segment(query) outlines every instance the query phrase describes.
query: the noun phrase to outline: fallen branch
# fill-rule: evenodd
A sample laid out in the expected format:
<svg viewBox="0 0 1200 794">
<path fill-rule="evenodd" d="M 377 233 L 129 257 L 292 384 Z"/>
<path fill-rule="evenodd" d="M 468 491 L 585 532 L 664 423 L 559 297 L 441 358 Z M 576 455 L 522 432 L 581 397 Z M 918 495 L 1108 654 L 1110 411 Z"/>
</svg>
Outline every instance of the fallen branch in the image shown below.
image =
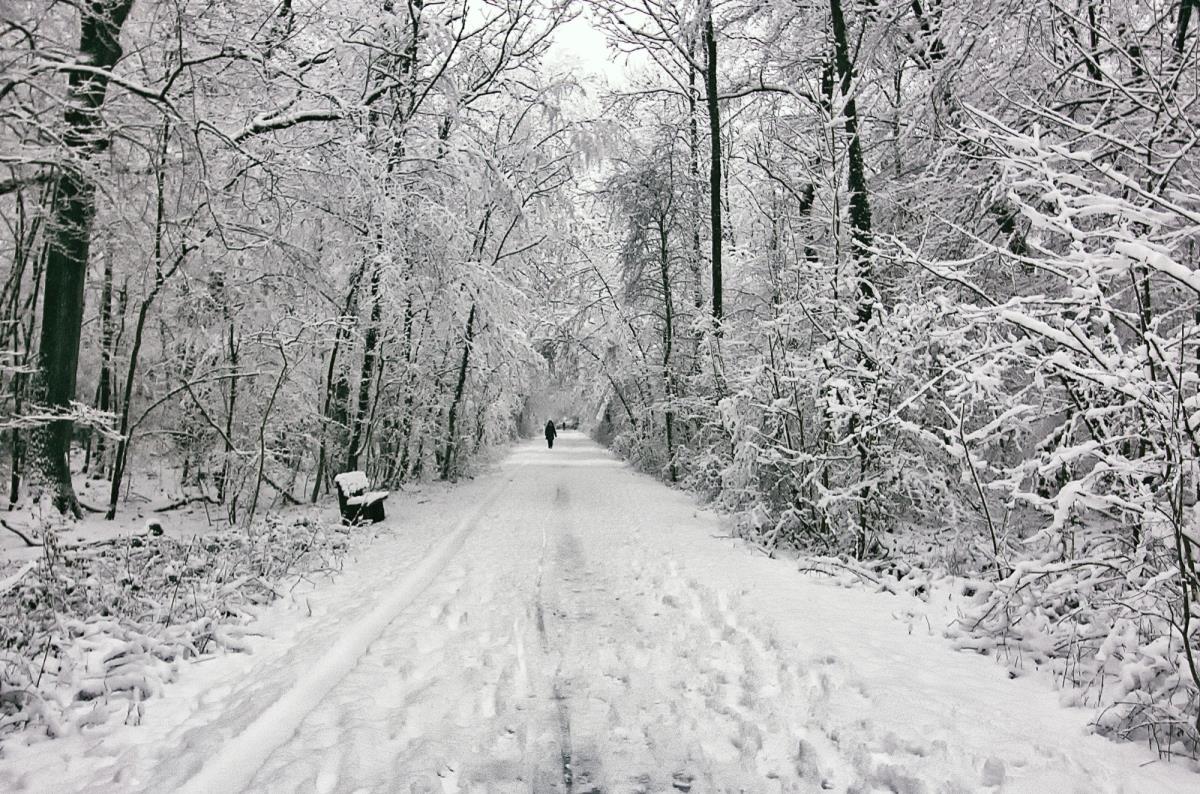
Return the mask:
<svg viewBox="0 0 1200 794">
<path fill-rule="evenodd" d="M 31 539 L 18 529 L 2 519 L 0 519 L 0 525 L 17 535 L 28 547 L 39 547 L 44 545 Z"/>
<path fill-rule="evenodd" d="M 280 486 L 263 472 L 260 478 L 279 493 L 288 504 L 298 506 L 303 503 L 294 497 L 288 490 Z"/>
<path fill-rule="evenodd" d="M 875 584 L 880 584 L 880 580 L 854 567 L 832 560 L 827 560 L 824 559 L 814 562 L 814 566 L 798 568 L 798 572 L 817 572 L 833 576 L 832 572 L 823 569 L 815 566 L 816 565 L 827 565 L 843 569 Z"/>
<path fill-rule="evenodd" d="M 168 512 L 198 501 L 203 501 L 209 504 L 218 504 L 217 500 L 206 494 L 185 498 L 167 505 L 153 509 L 153 512 L 158 513 Z"/>
</svg>

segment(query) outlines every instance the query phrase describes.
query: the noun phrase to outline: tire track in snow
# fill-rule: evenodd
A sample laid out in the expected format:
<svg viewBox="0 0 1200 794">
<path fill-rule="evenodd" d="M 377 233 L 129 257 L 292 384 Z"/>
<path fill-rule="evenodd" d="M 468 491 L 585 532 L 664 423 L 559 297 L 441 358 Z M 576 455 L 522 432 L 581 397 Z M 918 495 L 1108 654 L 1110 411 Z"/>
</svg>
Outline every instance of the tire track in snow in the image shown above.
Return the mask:
<svg viewBox="0 0 1200 794">
<path fill-rule="evenodd" d="M 369 614 L 357 621 L 341 635 L 309 670 L 240 733 L 225 743 L 179 791 L 185 794 L 225 794 L 243 791 L 272 754 L 295 734 L 304 719 L 344 677 L 353 670 L 370 647 L 405 609 L 432 584 L 459 550 L 484 513 L 505 490 L 508 481 L 502 481 L 488 493 L 476 509 L 466 516 L 445 539 L 435 546 L 425 558 L 400 578 Z"/>
<path fill-rule="evenodd" d="M 569 704 L 561 685 L 561 658 L 550 678 L 550 697 L 553 703 L 557 722 L 557 732 L 562 783 L 567 794 L 573 794 L 574 787 L 573 755 Z M 543 579 L 546 567 L 546 553 L 549 539 L 544 526 L 542 532 L 542 545 L 535 591 L 535 616 L 541 653 L 544 658 L 550 655 L 551 645 L 546 626 L 544 602 Z M 569 494 L 561 484 L 556 486 L 553 503 L 557 511 L 564 511 L 569 503 Z"/>
<path fill-rule="evenodd" d="M 553 674 L 551 696 L 554 703 L 558 724 L 561 763 L 563 781 L 567 794 L 572 794 L 574 787 L 574 777 L 572 765 L 573 754 L 569 705 L 562 691 L 561 680 L 561 661 Z M 548 651 L 549 645 L 545 629 L 541 591 L 539 587 L 538 596 L 538 623 L 541 634 L 543 649 Z M 560 485 L 556 487 L 554 503 L 559 510 L 565 510 L 570 501 L 567 491 Z"/>
<path fill-rule="evenodd" d="M 567 793 L 573 792 L 574 777 L 572 770 L 572 747 L 569 706 L 560 686 L 561 664 L 551 676 L 551 689 L 550 696 L 555 705 L 558 731 L 559 757 L 563 784 Z M 539 578 L 539 585 L 535 605 L 536 624 L 541 652 L 543 657 L 548 654 L 549 646 L 545 622 L 544 607 Z"/>
<path fill-rule="evenodd" d="M 574 791 L 574 777 L 572 765 L 572 745 L 569 708 L 566 699 L 563 695 L 556 675 L 553 687 L 552 696 L 555 702 L 558 719 L 560 750 L 560 757 L 563 780 L 566 791 L 570 794 Z"/>
</svg>

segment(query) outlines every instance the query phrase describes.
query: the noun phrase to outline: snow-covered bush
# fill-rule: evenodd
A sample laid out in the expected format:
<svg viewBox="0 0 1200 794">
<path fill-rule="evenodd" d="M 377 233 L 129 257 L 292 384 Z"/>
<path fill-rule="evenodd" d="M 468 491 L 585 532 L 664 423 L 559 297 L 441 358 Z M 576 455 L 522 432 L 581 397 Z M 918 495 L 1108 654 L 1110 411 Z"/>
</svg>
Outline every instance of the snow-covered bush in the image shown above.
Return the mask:
<svg viewBox="0 0 1200 794">
<path fill-rule="evenodd" d="M 1136 558 L 1114 555 L 1063 559 L 1058 555 L 1018 563 L 1010 575 L 996 585 L 980 587 L 971 606 L 949 632 L 960 648 L 992 653 L 1011 666 L 1046 669 L 1065 687 L 1080 688 L 1073 700 L 1099 708 L 1096 726 L 1100 731 L 1150 741 L 1164 753 L 1195 754 L 1198 737 L 1195 726 L 1200 703 L 1191 661 L 1174 613 L 1181 594 L 1170 584 L 1171 574 L 1157 573 L 1168 560 L 1153 561 L 1153 541 L 1136 551 Z"/>
<path fill-rule="evenodd" d="M 1200 540 L 1194 506 L 1200 482 L 1197 408 L 1200 404 L 1196 324 L 1200 279 L 1187 263 L 1200 236 L 1200 201 L 1173 188 L 1170 173 L 1189 168 L 1180 151 L 1152 157 L 1148 167 L 1108 148 L 1121 132 L 1093 130 L 1058 119 L 1057 129 L 1026 133 L 977 110 L 970 139 L 999 163 L 999 188 L 1028 222 L 1027 250 L 1015 259 L 1038 271 L 1041 294 L 1017 295 L 979 310 L 973 322 L 1007 328 L 1011 339 L 1004 366 L 1024 372 L 1040 400 L 1034 446 L 994 461 L 981 472 L 993 492 L 1003 495 L 1007 509 L 1035 512 L 1011 569 L 973 620 L 973 630 L 997 637 L 1060 667 L 1061 680 L 1094 689 L 1104 711 L 1097 724 L 1101 730 L 1153 738 L 1166 752 L 1195 752 L 1200 741 L 1200 637 L 1195 620 L 1200 594 L 1196 563 Z"/>
<path fill-rule="evenodd" d="M 259 608 L 284 594 L 289 580 L 337 569 L 351 541 L 349 531 L 340 525 L 326 525 L 314 515 L 283 517 L 273 513 L 249 531 L 229 528 L 181 541 L 156 531 L 83 545 L 55 547 L 52 538 L 43 557 L 0 596 L 0 735 L 34 727 L 54 737 L 113 719 L 139 721 L 147 701 L 177 676 L 179 662 L 208 653 L 243 650 L 245 625 Z"/>
</svg>

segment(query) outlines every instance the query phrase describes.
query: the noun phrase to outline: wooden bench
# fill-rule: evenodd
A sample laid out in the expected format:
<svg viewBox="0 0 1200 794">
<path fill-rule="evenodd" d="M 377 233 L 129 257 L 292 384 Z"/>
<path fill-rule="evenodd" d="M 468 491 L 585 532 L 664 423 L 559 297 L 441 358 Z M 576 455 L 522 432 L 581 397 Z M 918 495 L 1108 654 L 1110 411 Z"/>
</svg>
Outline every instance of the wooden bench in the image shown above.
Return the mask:
<svg viewBox="0 0 1200 794">
<path fill-rule="evenodd" d="M 359 471 L 339 473 L 334 479 L 337 490 L 339 507 L 344 525 L 366 522 L 379 522 L 385 518 L 384 501 L 390 492 L 385 491 L 368 491 L 370 484 L 365 472 Z"/>
</svg>

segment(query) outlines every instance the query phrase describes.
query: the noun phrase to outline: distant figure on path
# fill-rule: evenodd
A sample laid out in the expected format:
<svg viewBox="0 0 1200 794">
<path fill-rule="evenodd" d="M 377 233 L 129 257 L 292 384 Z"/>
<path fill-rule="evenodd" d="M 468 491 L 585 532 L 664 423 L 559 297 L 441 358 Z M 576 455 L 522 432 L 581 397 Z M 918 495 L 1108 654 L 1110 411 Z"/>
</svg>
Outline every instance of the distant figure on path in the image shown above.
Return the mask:
<svg viewBox="0 0 1200 794">
<path fill-rule="evenodd" d="M 545 426 L 545 436 L 548 444 L 548 448 L 553 448 L 553 444 L 557 434 L 555 425 L 552 420 L 548 420 Z"/>
</svg>

